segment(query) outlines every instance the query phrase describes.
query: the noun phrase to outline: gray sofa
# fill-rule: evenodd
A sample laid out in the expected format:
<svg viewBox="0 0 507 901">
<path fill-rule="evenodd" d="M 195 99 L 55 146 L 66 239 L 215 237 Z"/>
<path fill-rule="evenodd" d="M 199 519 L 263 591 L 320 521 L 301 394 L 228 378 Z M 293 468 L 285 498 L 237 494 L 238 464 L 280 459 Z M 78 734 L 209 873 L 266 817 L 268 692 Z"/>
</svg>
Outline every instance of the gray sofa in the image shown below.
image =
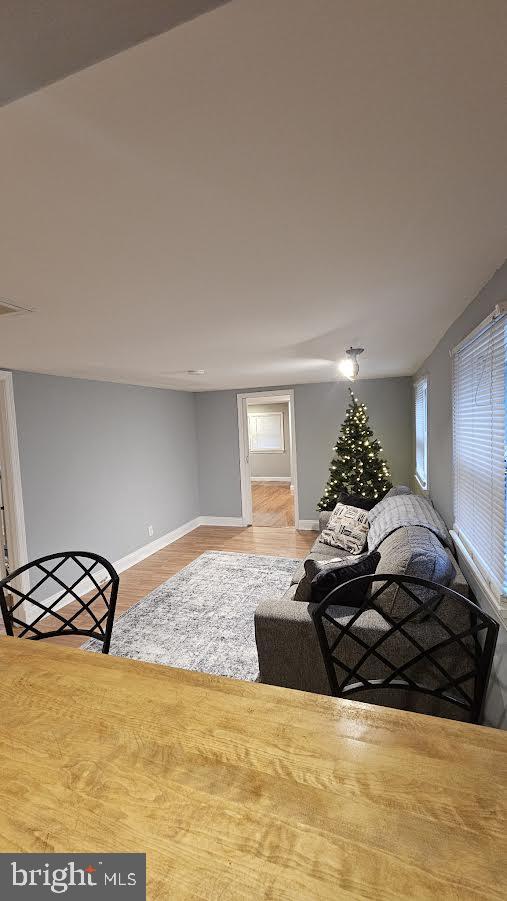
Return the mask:
<svg viewBox="0 0 507 901">
<path fill-rule="evenodd" d="M 290 586 L 281 597 L 262 600 L 255 613 L 255 629 L 261 682 L 322 694 L 330 694 L 329 685 L 311 614 L 316 605 L 310 602 L 310 583 L 305 584 L 304 561 L 295 569 Z M 469 588 L 453 554 L 452 541 L 445 525 L 429 502 L 411 495 L 403 500 L 396 498 L 384 500 L 370 512 L 369 550 L 375 548 L 381 556 L 376 572 L 419 576 L 447 585 L 467 597 Z M 397 690 L 356 693 L 355 699 L 459 719 L 463 718 L 460 709 L 443 701 Z M 366 610 L 354 625 L 355 633 L 370 645 L 390 629 L 388 622 L 375 610 Z M 411 623 L 404 628 L 424 647 L 448 637 L 442 628 L 431 619 Z M 469 627 L 469 614 L 454 600 L 446 597 L 438 607 L 438 615 L 454 629 Z M 464 675 L 469 663 L 460 648 L 451 643 L 436 656 L 439 661 L 454 676 Z M 388 639 L 384 647 L 398 663 L 414 658 L 414 646 L 399 634 Z M 321 541 L 319 534 L 308 557 L 321 562 L 348 554 Z M 340 645 L 340 660 L 349 666 L 360 661 L 361 648 L 347 636 Z M 401 595 L 386 597 L 389 615 L 401 618 L 407 611 Z M 367 679 L 380 678 L 386 674 L 380 661 L 371 660 L 361 672 Z M 333 608 L 333 615 L 345 623 L 356 611 L 354 607 Z M 326 527 L 330 514 L 322 513 L 319 522 L 320 533 Z M 421 675 L 416 666 L 408 673 L 415 677 Z"/>
</svg>

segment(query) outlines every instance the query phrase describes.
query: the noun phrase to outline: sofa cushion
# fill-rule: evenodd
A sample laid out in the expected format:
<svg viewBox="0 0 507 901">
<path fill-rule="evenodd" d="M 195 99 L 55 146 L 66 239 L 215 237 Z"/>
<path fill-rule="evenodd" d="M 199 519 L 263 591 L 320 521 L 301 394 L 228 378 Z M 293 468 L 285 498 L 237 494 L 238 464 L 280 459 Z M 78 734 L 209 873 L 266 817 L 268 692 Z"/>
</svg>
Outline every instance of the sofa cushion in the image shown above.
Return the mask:
<svg viewBox="0 0 507 901">
<path fill-rule="evenodd" d="M 332 510 L 324 510 L 319 513 L 319 517 L 318 521 L 319 525 L 319 532 L 322 532 L 327 526 L 330 518 L 332 514 Z"/>
<path fill-rule="evenodd" d="M 382 660 L 382 656 L 397 666 L 408 664 L 405 675 L 430 690 L 444 681 L 439 665 L 448 672 L 450 676 L 460 678 L 470 671 L 470 658 L 456 642 L 446 643 L 449 635 L 445 628 L 431 617 L 419 622 L 410 621 L 403 626 L 404 632 L 425 649 L 440 643 L 440 648 L 431 654 L 435 663 L 420 656 L 417 648 L 409 638 L 398 632 L 392 633 L 392 627 L 376 610 L 368 609 L 359 616 L 351 627 L 349 635 L 344 636 L 336 652 L 336 659 L 340 662 L 334 667 L 339 683 L 348 678 L 350 668 L 358 667 L 358 676 L 369 680 L 386 678 L 392 671 Z M 459 719 L 465 718 L 459 709 L 441 699 L 401 689 L 378 689 L 358 693 L 352 696 L 353 700 L 363 701 Z M 445 596 L 438 608 L 438 616 L 455 634 L 470 628 L 470 611 L 465 608 L 454 598 Z M 343 626 L 348 626 L 351 616 L 358 614 L 356 610 L 344 607 L 331 608 L 332 617 Z M 378 646 L 379 658 L 372 654 L 361 664 L 367 648 L 374 644 Z M 468 695 L 473 691 L 473 681 L 469 679 L 460 683 Z M 329 639 L 334 640 L 338 632 L 324 624 Z M 465 645 L 473 652 L 473 638 L 463 639 Z"/>
<path fill-rule="evenodd" d="M 348 551 L 334 547 L 333 547 L 321 540 L 320 535 L 313 544 L 310 553 L 306 556 L 316 560 L 330 560 L 335 558 L 348 556 Z"/>
<path fill-rule="evenodd" d="M 294 596 L 294 600 L 299 602 L 308 603 L 311 601 L 311 584 L 309 580 L 304 574 L 295 588 Z"/>
<path fill-rule="evenodd" d="M 465 597 L 474 600 L 473 596 L 470 598 L 470 589 L 465 577 L 459 566 L 458 562 L 448 549 L 445 550 L 450 560 L 455 572 L 454 577 L 449 584 L 449 587 Z"/>
<path fill-rule="evenodd" d="M 358 508 L 338 503 L 333 511 L 327 527 L 321 534 L 321 540 L 325 543 L 345 550 L 352 554 L 357 554 L 361 553 L 366 543 L 368 532 L 368 516 L 366 511 Z"/>
<path fill-rule="evenodd" d="M 380 559 L 378 550 L 371 553 L 358 556 L 350 556 L 327 562 L 313 561 L 306 561 L 305 566 L 307 577 L 311 582 L 311 602 L 320 603 L 334 589 L 360 576 L 373 575 Z M 351 586 L 344 595 L 335 602 L 347 606 L 360 606 L 364 600 L 368 586 Z"/>
<path fill-rule="evenodd" d="M 407 526 L 399 528 L 388 536 L 378 547 L 381 557 L 376 572 L 390 574 L 411 576 L 432 581 L 448 587 L 456 574 L 450 556 L 437 537 L 428 529 L 418 526 Z M 383 592 L 375 602 L 376 606 L 395 620 L 400 620 L 417 608 L 416 602 L 398 585 L 392 585 Z M 421 601 L 426 602 L 433 597 L 437 605 L 441 596 L 433 591 L 420 586 L 412 586 L 411 590 Z"/>
<path fill-rule="evenodd" d="M 289 584 L 293 585 L 298 584 L 305 575 L 304 561 L 301 561 L 297 566 L 292 574 L 291 583 Z"/>
</svg>

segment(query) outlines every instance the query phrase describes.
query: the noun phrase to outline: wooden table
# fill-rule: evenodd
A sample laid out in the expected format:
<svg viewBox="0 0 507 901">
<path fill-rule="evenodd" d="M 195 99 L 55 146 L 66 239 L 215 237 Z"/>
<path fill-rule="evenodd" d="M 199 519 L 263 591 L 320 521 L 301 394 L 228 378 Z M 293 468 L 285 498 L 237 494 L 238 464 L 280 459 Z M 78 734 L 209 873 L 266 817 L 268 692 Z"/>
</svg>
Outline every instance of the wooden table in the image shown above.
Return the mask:
<svg viewBox="0 0 507 901">
<path fill-rule="evenodd" d="M 505 814 L 507 733 L 363 704 L 109 657 L 50 644 L 3 637 L 0 641 L 0 851 L 147 851 L 148 899 L 323 899 L 506 898 Z"/>
</svg>

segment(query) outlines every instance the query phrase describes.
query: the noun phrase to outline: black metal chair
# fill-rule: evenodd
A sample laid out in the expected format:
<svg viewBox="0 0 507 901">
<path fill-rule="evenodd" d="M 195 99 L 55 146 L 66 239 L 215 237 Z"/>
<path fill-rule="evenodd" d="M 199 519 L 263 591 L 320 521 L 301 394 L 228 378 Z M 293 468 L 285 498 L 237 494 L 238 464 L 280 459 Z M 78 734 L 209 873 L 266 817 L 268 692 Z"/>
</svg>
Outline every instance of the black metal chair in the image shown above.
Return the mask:
<svg viewBox="0 0 507 901">
<path fill-rule="evenodd" d="M 119 577 L 113 566 L 101 555 L 80 551 L 67 551 L 44 556 L 19 568 L 0 582 L 0 604 L 7 635 L 36 640 L 63 635 L 81 635 L 96 639 L 103 643 L 102 653 L 109 653 L 119 582 Z M 31 587 L 25 591 L 20 590 L 21 578 L 25 573 L 30 577 Z M 65 608 L 68 603 L 73 603 L 73 610 L 65 616 Z M 23 604 L 32 605 L 28 609 Z"/>
<path fill-rule="evenodd" d="M 381 574 L 358 577 L 332 590 L 312 613 L 332 695 L 344 698 L 352 696 L 361 701 L 361 692 L 368 693 L 367 701 L 372 702 L 369 693 L 380 689 L 418 693 L 461 709 L 460 717 L 475 723 L 480 722 L 499 629 L 498 623 L 471 601 L 453 590 L 427 580 L 405 576 Z M 393 619 L 382 604 L 382 596 L 392 585 L 400 587 L 413 608 L 401 618 Z M 366 594 L 360 608 L 344 610 L 351 584 Z M 364 613 L 374 625 L 376 638 L 370 643 L 363 638 L 367 632 L 361 625 Z M 414 592 L 420 587 L 423 600 Z M 380 583 L 380 587 L 373 590 L 374 583 Z"/>
</svg>

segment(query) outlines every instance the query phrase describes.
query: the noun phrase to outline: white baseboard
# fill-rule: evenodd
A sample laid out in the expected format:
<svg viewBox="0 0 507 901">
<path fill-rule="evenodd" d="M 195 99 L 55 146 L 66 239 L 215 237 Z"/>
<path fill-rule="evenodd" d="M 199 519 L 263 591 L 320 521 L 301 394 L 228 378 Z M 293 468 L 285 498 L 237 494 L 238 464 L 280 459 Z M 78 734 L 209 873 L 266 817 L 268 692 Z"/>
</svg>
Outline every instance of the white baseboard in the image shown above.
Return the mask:
<svg viewBox="0 0 507 901">
<path fill-rule="evenodd" d="M 201 526 L 244 527 L 245 523 L 241 517 L 228 516 L 224 517 L 208 516 L 198 516 L 138 549 L 126 555 L 112 564 L 118 573 L 121 573 L 174 542 Z M 94 584 L 89 577 L 83 579 L 76 593 L 81 598 L 95 588 Z M 298 528 L 304 530 L 318 529 L 318 523 L 311 520 L 300 520 Z M 93 574 L 95 579 L 99 584 L 107 578 L 107 573 L 105 569 L 99 568 Z M 27 612 L 27 619 L 34 620 L 40 611 L 36 606 L 30 605 L 34 609 Z M 63 591 L 59 591 L 43 601 L 49 605 L 55 601 Z M 73 602 L 69 600 L 63 600 L 53 608 L 58 610 Z"/>
<path fill-rule="evenodd" d="M 123 572 L 192 531 L 200 524 L 200 517 L 196 518 L 172 530 L 164 535 L 120 559 L 113 564 L 118 573 Z"/>
<path fill-rule="evenodd" d="M 201 517 L 197 517 L 180 526 L 114 562 L 113 565 L 118 573 L 123 572 L 197 528 L 201 523 Z M 91 578 L 87 577 L 82 580 L 76 593 L 79 597 L 83 597 L 95 588 Z M 93 574 L 95 579 L 99 584 L 107 578 L 107 570 L 98 567 Z M 50 606 L 61 594 L 62 589 L 43 601 Z M 58 610 L 73 602 L 72 598 L 63 600 L 53 608 Z M 31 612 L 34 620 L 41 610 L 34 605 L 29 606 L 34 608 L 30 613 L 30 620 L 32 621 Z"/>
<path fill-rule="evenodd" d="M 264 476 L 258 477 L 252 476 L 251 479 L 252 482 L 291 482 L 291 476 L 287 477 L 277 476 Z"/>
<path fill-rule="evenodd" d="M 197 521 L 197 525 L 233 527 L 243 527 L 244 523 L 242 517 L 226 517 L 204 516 L 200 516 Z"/>
<path fill-rule="evenodd" d="M 300 519 L 298 523 L 298 530 L 305 530 L 318 531 L 319 527 L 318 520 L 302 520 Z"/>
</svg>

